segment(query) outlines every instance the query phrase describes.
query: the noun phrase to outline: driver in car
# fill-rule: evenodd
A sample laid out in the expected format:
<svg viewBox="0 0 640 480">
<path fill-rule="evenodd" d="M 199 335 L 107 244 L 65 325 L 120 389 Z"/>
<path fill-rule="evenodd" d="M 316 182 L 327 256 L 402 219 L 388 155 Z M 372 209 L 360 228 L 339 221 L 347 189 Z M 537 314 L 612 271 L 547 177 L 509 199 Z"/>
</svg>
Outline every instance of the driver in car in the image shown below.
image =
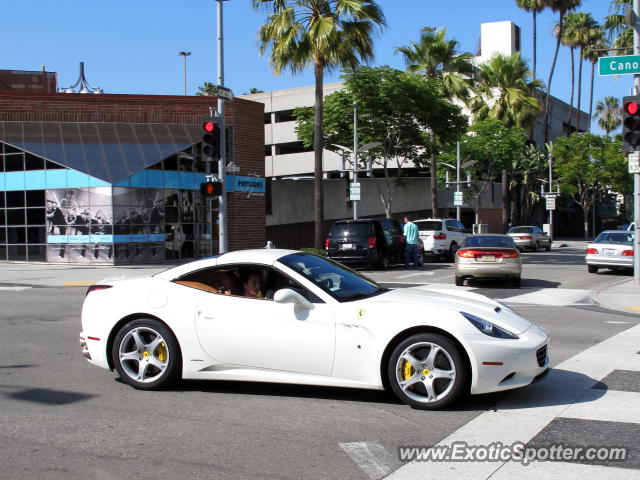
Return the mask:
<svg viewBox="0 0 640 480">
<path fill-rule="evenodd" d="M 258 272 L 252 271 L 248 271 L 243 274 L 241 278 L 242 287 L 244 296 L 250 298 L 258 298 L 265 299 L 264 295 L 262 292 L 262 282 L 261 277 Z"/>
</svg>

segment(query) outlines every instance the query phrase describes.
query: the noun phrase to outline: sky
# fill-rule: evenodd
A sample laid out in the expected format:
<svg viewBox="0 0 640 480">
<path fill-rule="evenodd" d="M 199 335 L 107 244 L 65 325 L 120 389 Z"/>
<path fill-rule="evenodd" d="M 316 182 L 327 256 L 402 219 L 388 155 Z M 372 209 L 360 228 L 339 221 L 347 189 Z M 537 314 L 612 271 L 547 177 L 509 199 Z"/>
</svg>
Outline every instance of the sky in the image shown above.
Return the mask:
<svg viewBox="0 0 640 480">
<path fill-rule="evenodd" d="M 217 77 L 216 38 L 216 0 L 0 0 L 4 17 L 0 31 L 0 69 L 39 70 L 45 65 L 47 71 L 57 71 L 59 87 L 68 87 L 77 80 L 79 62 L 84 61 L 87 80 L 94 87 L 99 86 L 107 93 L 183 95 L 183 60 L 178 51 L 191 51 L 187 61 L 187 92 L 193 95 L 204 81 L 215 82 Z M 459 41 L 461 50 L 475 52 L 479 42 L 481 23 L 510 20 L 522 29 L 522 56 L 530 61 L 532 57 L 532 34 L 531 15 L 517 8 L 515 0 L 459 0 L 455 2 L 443 0 L 379 0 L 387 21 L 387 27 L 375 37 L 375 58 L 371 65 L 387 65 L 401 69 L 405 68 L 402 57 L 394 54 L 395 49 L 418 39 L 421 27 L 447 27 L 449 36 Z M 257 40 L 258 27 L 265 21 L 265 14 L 252 10 L 250 0 L 224 1 L 225 83 L 238 96 L 253 87 L 266 91 L 314 84 L 312 69 L 296 75 L 285 73 L 278 76 L 273 73 L 267 56 L 260 56 Z M 552 29 L 557 21 L 557 14 L 545 12 L 538 16 L 538 45 L 537 64 L 538 76 L 546 83 L 555 45 Z M 594 103 L 608 95 L 619 97 L 629 94 L 633 76 L 599 77 L 596 70 Z M 569 49 L 561 48 L 551 90 L 551 94 L 568 102 L 570 93 Z M 583 0 L 582 11 L 589 12 L 601 23 L 609 9 L 609 0 Z M 582 109 L 588 110 L 590 64 L 584 63 Z M 325 82 L 339 81 L 340 70 L 325 74 Z M 601 133 L 594 122 L 592 131 Z"/>
</svg>

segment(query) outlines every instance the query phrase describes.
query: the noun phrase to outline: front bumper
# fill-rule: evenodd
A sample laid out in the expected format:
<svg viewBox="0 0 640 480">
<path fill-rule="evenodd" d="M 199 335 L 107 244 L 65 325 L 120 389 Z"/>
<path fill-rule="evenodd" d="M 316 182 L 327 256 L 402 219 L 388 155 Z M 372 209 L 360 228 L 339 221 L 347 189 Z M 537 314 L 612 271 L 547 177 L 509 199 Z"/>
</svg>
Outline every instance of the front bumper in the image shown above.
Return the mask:
<svg viewBox="0 0 640 480">
<path fill-rule="evenodd" d="M 473 349 L 476 360 L 477 373 L 474 378 L 471 390 L 472 395 L 507 390 L 522 387 L 530 384 L 548 370 L 550 361 L 548 352 L 549 336 L 545 331 L 532 324 L 530 328 L 520 334 L 518 340 L 494 339 L 483 334 L 473 335 L 473 339 L 467 338 Z"/>
<path fill-rule="evenodd" d="M 532 248 L 536 245 L 536 241 L 534 240 L 516 240 L 514 237 L 514 242 L 517 248 Z"/>
</svg>

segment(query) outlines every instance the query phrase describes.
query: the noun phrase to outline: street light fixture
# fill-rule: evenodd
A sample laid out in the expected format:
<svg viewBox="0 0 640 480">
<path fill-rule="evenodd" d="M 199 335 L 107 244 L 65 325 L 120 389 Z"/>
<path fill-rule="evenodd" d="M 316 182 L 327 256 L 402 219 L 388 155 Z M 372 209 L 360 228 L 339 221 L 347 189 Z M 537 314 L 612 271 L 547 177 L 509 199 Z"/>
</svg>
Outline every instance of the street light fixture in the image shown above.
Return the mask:
<svg viewBox="0 0 640 480">
<path fill-rule="evenodd" d="M 183 51 L 179 52 L 178 51 L 178 55 L 183 57 L 183 74 L 184 92 L 184 96 L 187 96 L 187 67 L 186 58 L 191 55 L 191 52 Z"/>
</svg>

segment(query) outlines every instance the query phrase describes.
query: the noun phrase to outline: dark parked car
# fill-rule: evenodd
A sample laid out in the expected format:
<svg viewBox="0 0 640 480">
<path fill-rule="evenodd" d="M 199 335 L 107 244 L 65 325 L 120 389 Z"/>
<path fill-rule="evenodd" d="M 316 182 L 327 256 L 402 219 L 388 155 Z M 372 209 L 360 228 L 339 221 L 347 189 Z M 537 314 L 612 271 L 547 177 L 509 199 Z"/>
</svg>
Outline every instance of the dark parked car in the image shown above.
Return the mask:
<svg viewBox="0 0 640 480">
<path fill-rule="evenodd" d="M 377 219 L 342 220 L 333 223 L 329 235 L 325 242 L 325 249 L 329 258 L 344 264 L 363 264 L 369 267 L 387 268 L 391 263 L 403 263 L 403 248 L 405 240 L 402 231 L 402 226 L 397 220 L 383 218 Z M 422 265 L 423 255 L 423 248 L 420 248 L 419 261 Z"/>
</svg>

